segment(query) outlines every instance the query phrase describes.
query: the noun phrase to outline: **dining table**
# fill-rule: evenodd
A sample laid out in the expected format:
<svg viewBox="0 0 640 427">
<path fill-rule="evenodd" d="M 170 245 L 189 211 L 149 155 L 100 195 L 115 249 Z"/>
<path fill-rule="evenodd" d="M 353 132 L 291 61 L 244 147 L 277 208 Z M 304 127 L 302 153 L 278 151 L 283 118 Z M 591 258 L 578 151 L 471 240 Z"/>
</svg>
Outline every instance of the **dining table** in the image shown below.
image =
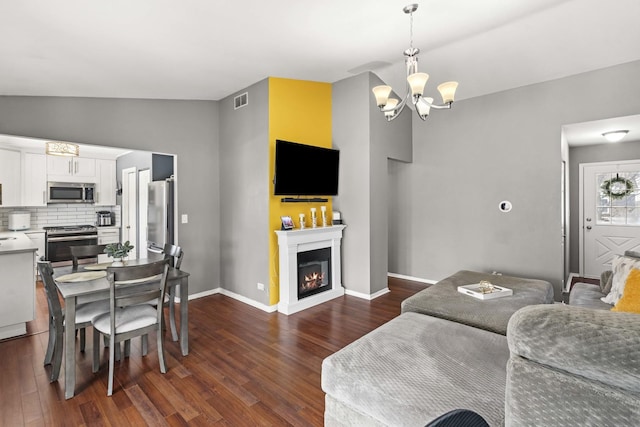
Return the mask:
<svg viewBox="0 0 640 427">
<path fill-rule="evenodd" d="M 76 337 L 75 330 L 76 307 L 80 304 L 101 300 L 109 298 L 110 288 L 106 275 L 90 274 L 105 270 L 111 263 L 101 264 L 81 264 L 76 271 L 70 266 L 54 267 L 54 278 L 58 291 L 64 302 L 65 321 L 64 340 L 65 382 L 65 398 L 68 399 L 74 396 L 76 380 L 75 376 L 76 360 L 75 341 Z M 188 355 L 188 272 L 170 267 L 167 276 L 167 289 L 171 296 L 175 295 L 175 286 L 179 286 L 180 312 L 180 326 L 179 339 L 182 356 Z M 143 258 L 126 261 L 125 266 L 141 265 L 157 261 L 163 258 Z M 82 274 L 74 274 L 85 272 L 88 280 L 84 279 Z M 73 274 L 71 279 L 62 278 Z M 64 281 L 56 279 L 61 277 Z"/>
</svg>

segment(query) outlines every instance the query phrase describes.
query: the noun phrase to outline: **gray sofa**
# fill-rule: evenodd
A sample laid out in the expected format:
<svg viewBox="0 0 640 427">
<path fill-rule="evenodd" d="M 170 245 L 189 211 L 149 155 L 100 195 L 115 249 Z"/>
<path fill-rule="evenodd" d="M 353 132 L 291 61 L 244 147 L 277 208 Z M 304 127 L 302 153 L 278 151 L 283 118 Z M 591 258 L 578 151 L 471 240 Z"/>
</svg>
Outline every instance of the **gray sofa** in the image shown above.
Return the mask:
<svg viewBox="0 0 640 427">
<path fill-rule="evenodd" d="M 475 410 L 492 426 L 640 425 L 640 315 L 610 312 L 606 303 L 598 307 L 597 301 L 603 295 L 598 284 L 593 287 L 574 287 L 572 297 L 580 307 L 557 304 L 530 305 L 519 309 L 508 319 L 507 336 L 470 325 L 469 318 L 462 315 L 459 320 L 442 318 L 430 311 L 441 304 L 437 299 L 427 302 L 424 294 L 404 305 L 402 314 L 324 360 L 322 370 L 322 387 L 325 392 L 325 426 L 423 426 L 438 416 L 453 409 L 462 408 Z M 432 308 L 423 309 L 415 304 L 423 301 Z M 426 295 L 441 295 L 442 290 L 431 290 Z M 453 282 L 457 283 L 461 277 L 453 275 Z"/>
</svg>

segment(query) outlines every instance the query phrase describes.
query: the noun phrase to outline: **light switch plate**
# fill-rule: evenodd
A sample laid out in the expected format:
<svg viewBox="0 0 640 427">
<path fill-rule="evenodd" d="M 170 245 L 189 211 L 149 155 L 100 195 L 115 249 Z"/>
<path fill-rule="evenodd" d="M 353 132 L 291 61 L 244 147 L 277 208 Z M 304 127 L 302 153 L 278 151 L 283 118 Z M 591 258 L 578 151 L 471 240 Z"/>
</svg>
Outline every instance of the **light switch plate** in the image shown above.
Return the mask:
<svg viewBox="0 0 640 427">
<path fill-rule="evenodd" d="M 188 222 L 188 214 L 182 214 L 181 217 L 181 223 L 183 224 L 187 224 Z"/>
</svg>

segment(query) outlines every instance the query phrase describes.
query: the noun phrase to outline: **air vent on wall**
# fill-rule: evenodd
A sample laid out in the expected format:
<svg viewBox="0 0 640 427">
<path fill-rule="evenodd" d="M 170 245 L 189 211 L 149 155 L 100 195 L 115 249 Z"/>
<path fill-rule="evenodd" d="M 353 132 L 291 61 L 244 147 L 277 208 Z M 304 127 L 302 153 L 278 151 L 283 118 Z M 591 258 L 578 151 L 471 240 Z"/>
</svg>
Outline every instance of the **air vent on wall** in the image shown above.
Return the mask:
<svg viewBox="0 0 640 427">
<path fill-rule="evenodd" d="M 246 106 L 248 103 L 248 92 L 246 92 L 239 95 L 234 98 L 234 110 Z"/>
</svg>

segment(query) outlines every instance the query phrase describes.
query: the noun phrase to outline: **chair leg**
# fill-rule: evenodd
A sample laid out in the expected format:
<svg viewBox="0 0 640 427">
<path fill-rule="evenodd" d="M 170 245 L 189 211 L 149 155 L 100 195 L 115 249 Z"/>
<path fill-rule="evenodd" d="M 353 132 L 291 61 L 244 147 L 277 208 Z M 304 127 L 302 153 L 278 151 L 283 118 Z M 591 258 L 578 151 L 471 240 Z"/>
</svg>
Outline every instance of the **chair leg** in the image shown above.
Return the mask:
<svg viewBox="0 0 640 427">
<path fill-rule="evenodd" d="M 119 361 L 122 359 L 123 359 L 121 352 L 121 347 L 120 343 L 116 343 L 115 346 L 114 352 L 115 356 L 115 361 Z M 111 343 L 110 346 L 111 348 Z"/>
<path fill-rule="evenodd" d="M 131 342 L 131 340 L 129 339 L 124 341 L 124 356 L 125 358 L 130 356 Z M 118 345 L 119 347 L 119 344 Z"/>
<path fill-rule="evenodd" d="M 55 326 L 55 339 L 56 341 L 54 346 L 52 362 L 52 370 L 50 378 L 50 381 L 53 382 L 58 380 L 61 368 L 63 353 L 63 332 L 64 328 L 61 321 L 59 324 Z"/>
<path fill-rule="evenodd" d="M 99 369 L 100 359 L 99 351 L 100 349 L 100 332 L 93 327 L 93 353 L 92 372 L 97 373 Z"/>
<path fill-rule="evenodd" d="M 52 317 L 50 315 L 49 320 L 49 332 L 48 343 L 44 361 L 44 365 L 51 364 L 52 359 L 54 350 L 56 334 L 55 336 L 55 325 Z"/>
<path fill-rule="evenodd" d="M 175 287 L 171 287 L 169 290 L 169 320 L 172 338 L 173 342 L 178 341 L 178 337 L 175 318 Z"/>
<path fill-rule="evenodd" d="M 113 333 L 110 337 L 109 356 L 109 369 L 108 388 L 107 396 L 111 396 L 113 391 L 114 372 L 115 354 L 115 345 L 116 347 L 115 341 Z M 118 342 L 118 349 L 120 346 Z"/>
<path fill-rule="evenodd" d="M 157 337 L 157 344 L 159 361 L 160 369 L 161 373 L 165 374 L 167 370 L 166 368 L 166 364 L 164 354 L 164 334 L 162 334 L 162 332 L 161 328 L 159 328 L 156 333 Z"/>
<path fill-rule="evenodd" d="M 148 354 L 148 335 L 146 334 L 144 335 L 142 335 L 141 339 L 142 355 L 145 356 Z"/>
<path fill-rule="evenodd" d="M 85 328 L 81 328 L 79 331 L 80 337 L 80 351 L 84 353 L 86 345 L 86 339 Z"/>
</svg>

